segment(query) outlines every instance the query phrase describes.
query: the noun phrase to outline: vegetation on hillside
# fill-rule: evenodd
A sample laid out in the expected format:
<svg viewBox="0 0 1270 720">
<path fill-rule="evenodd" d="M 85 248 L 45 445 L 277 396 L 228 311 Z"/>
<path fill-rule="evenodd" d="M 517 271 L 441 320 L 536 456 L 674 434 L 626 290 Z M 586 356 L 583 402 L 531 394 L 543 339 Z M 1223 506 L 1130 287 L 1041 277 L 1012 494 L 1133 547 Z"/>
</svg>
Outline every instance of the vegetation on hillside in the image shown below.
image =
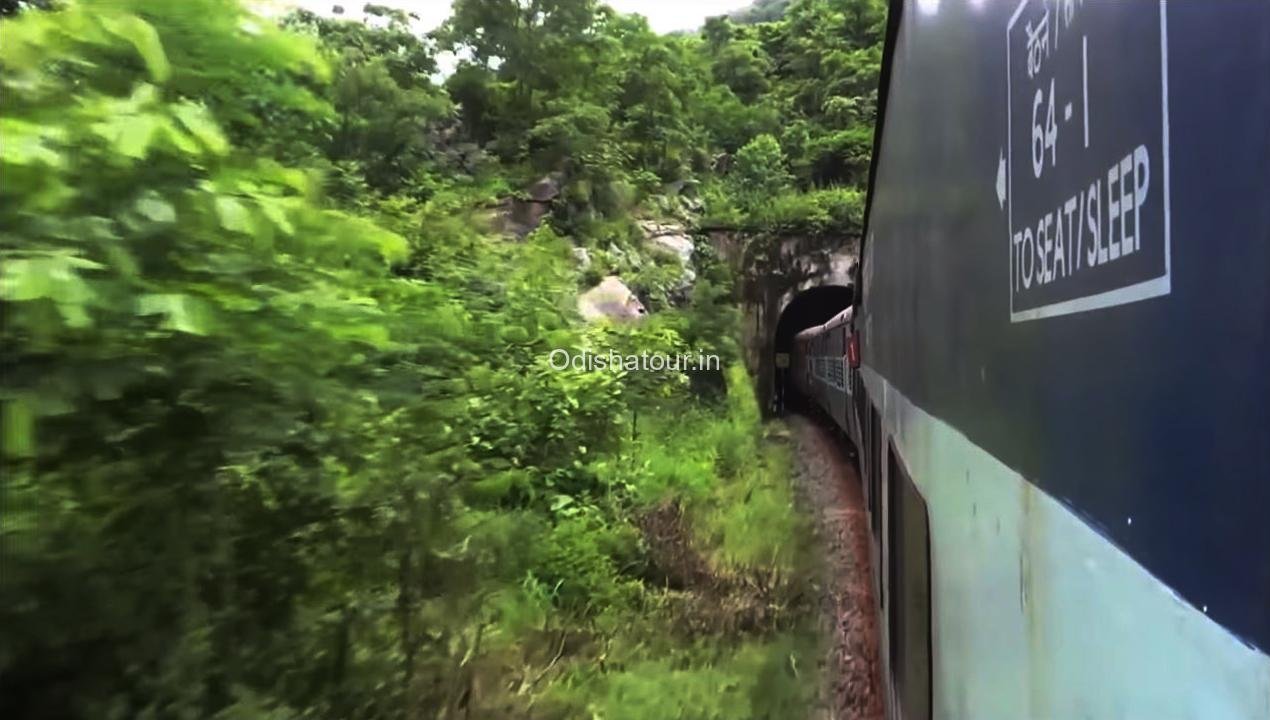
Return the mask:
<svg viewBox="0 0 1270 720">
<path fill-rule="evenodd" d="M 56 0 L 0 3 L 0 314 L 0 474 L 0 704 L 11 718 L 785 718 L 813 701 L 817 655 L 808 586 L 814 570 L 805 527 L 792 508 L 784 445 L 764 432 L 740 359 L 734 273 L 698 241 L 692 290 L 674 298 L 673 269 L 644 248 L 636 220 L 654 216 L 747 229 L 847 234 L 857 229 L 875 105 L 882 13 L 879 0 L 794 1 L 778 21 L 744 25 L 712 19 L 699 35 L 665 36 L 592 0 L 455 0 L 453 17 L 430 38 L 414 33 L 406 14 L 370 5 L 366 24 L 296 12 L 275 24 L 232 0 Z M 556 371 L 547 359 L 552 350 L 718 354 L 723 374 Z M 490 207 L 547 173 L 561 180 L 549 220 L 518 242 L 489 231 Z M 621 273 L 656 311 L 640 324 L 581 323 L 576 296 L 605 272 Z M 466 59 L 442 82 L 433 81 L 439 49 L 458 49 Z M 594 250 L 596 268 L 578 266 L 576 247 Z"/>
</svg>

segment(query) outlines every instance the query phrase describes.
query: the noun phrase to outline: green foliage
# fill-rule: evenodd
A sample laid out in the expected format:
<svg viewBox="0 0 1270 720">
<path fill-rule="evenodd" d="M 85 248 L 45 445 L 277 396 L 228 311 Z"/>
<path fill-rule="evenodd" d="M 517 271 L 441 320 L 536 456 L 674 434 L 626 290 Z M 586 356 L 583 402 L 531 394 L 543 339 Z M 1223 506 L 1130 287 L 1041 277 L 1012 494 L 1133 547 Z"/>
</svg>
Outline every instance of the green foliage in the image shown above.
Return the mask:
<svg viewBox="0 0 1270 720">
<path fill-rule="evenodd" d="M 744 223 L 748 227 L 757 231 L 772 229 L 813 234 L 830 233 L 854 235 L 859 233 L 862 225 L 864 193 L 851 188 L 827 188 L 803 193 L 793 192 L 782 193 L 755 203 Z"/>
<path fill-rule="evenodd" d="M 606 692 L 594 710 L 598 716 L 615 720 L 635 720 L 654 717 L 690 720 L 723 720 L 740 717 L 751 717 L 745 692 L 740 686 L 740 678 L 730 673 L 710 667 L 690 670 L 675 670 L 668 663 L 652 661 L 640 664 L 614 676 L 607 684 Z"/>
<path fill-rule="evenodd" d="M 645 506 L 651 506 L 661 502 L 681 498 L 701 499 L 709 494 L 715 483 L 712 448 L 700 442 L 701 423 L 709 423 L 701 414 L 693 413 L 679 418 L 656 416 L 651 421 L 668 423 L 669 427 L 645 439 L 635 453 L 640 462 L 632 468 L 632 478 L 629 483 L 636 501 Z"/>
<path fill-rule="evenodd" d="M 771 62 L 761 44 L 754 39 L 724 43 L 715 57 L 712 68 L 715 79 L 730 89 L 743 103 L 750 104 L 757 102 L 770 87 Z"/>
<path fill-rule="evenodd" d="M 761 195 L 733 192 L 728 185 L 716 182 L 703 189 L 704 213 L 703 222 L 709 225 L 735 228 L 755 233 L 778 232 L 853 236 L 861 232 L 865 195 L 863 191 L 850 187 L 832 187 L 805 191 L 789 190 L 780 191 L 773 195 Z"/>
<path fill-rule="evenodd" d="M 313 696 L 305 679 L 354 671 L 332 663 L 354 633 L 370 646 L 394 636 L 388 614 L 371 608 L 393 594 L 418 602 L 402 583 L 447 566 L 453 507 L 444 481 L 457 459 L 454 441 L 437 430 L 445 401 L 403 407 L 398 386 L 443 387 L 425 368 L 460 368 L 465 312 L 436 287 L 392 277 L 388 262 L 406 258 L 406 240 L 367 221 L 319 206 L 307 174 L 237 152 L 213 111 L 182 96 L 195 48 L 170 49 L 188 28 L 189 15 L 149 3 L 80 4 L 51 15 L 27 14 L 4 26 L 5 114 L 2 227 L 6 430 L 5 507 L 21 507 L 27 520 L 4 524 L 4 627 L 18 629 L 2 658 L 6 697 L 67 717 L 243 713 L 253 708 L 324 707 L 337 715 L 346 700 L 377 717 L 394 704 L 392 693 L 376 698 L 371 684 Z M 339 555 L 375 538 L 405 549 L 357 567 Z M 81 60 L 73 73 L 61 73 L 41 56 L 46 51 Z M 231 37 L 207 40 L 209 48 L 248 42 L 212 21 Z M 48 678 L 69 678 L 79 691 L 59 694 Z M 377 671 L 399 672 L 400 656 L 388 654 Z M 89 593 L 99 602 L 87 615 L 77 599 Z M 323 617 L 332 612 L 347 619 L 332 627 L 329 635 Z"/>
<path fill-rule="evenodd" d="M 454 113 L 450 99 L 430 81 L 436 67 L 432 47 L 410 29 L 408 17 L 402 12 L 370 4 L 368 15 L 385 20 L 377 24 L 323 18 L 306 11 L 297 11 L 282 21 L 285 26 L 317 37 L 336 69 L 327 97 L 334 112 L 323 130 L 324 138 L 318 149 L 341 173 L 350 173 L 377 193 L 427 198 L 438 189 L 437 173 L 454 170 L 452 159 L 443 156 L 437 140 Z M 336 195 L 346 201 L 362 195 L 349 180 L 341 180 Z"/>
<path fill-rule="evenodd" d="M 786 167 L 787 161 L 779 144 L 775 138 L 767 134 L 762 134 L 753 139 L 739 150 L 736 160 L 736 167 L 731 178 L 737 187 L 736 191 L 747 204 L 753 204 L 760 198 L 769 197 L 789 188 L 791 184 L 792 179 Z"/>
<path fill-rule="evenodd" d="M 612 614 L 629 613 L 641 593 L 641 585 L 628 574 L 623 576 L 622 566 L 638 555 L 638 531 L 627 525 L 610 525 L 593 514 L 587 513 L 562 519 L 535 549 L 535 575 L 544 586 L 552 589 L 553 599 L 560 607 L 589 615 L 601 611 Z M 568 508 L 572 503 L 561 503 L 559 509 Z"/>
<path fill-rule="evenodd" d="M 720 563 L 743 567 L 765 567 L 788 573 L 800 570 L 799 564 L 806 555 L 808 549 L 797 545 L 809 538 L 809 531 L 795 512 L 786 471 L 790 463 L 788 455 L 775 449 L 758 456 L 753 438 L 746 435 L 750 428 L 722 424 L 711 439 L 716 448 L 716 468 L 738 482 L 726 485 L 711 507 L 700 512 L 699 526 L 716 546 Z M 765 528 L 761 534 L 753 531 L 758 527 Z"/>
<path fill-rule="evenodd" d="M 798 716 L 814 699 L 812 688 L 804 681 L 816 662 L 817 645 L 798 635 L 783 635 L 768 643 L 743 645 L 731 652 L 713 658 L 699 652 L 688 661 L 652 660 L 639 663 L 611 675 L 603 685 L 603 694 L 587 707 L 595 716 L 611 720 L 636 720 L 644 718 L 674 718 L 682 720 L 728 720 L 732 718 L 749 718 L 773 720 Z"/>
</svg>

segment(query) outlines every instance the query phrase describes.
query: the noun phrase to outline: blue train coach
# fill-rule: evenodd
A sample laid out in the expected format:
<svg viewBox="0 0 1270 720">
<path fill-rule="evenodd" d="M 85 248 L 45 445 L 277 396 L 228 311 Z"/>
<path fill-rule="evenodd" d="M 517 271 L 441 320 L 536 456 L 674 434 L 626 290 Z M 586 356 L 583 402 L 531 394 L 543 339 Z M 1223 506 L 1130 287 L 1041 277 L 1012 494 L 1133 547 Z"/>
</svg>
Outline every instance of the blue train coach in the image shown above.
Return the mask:
<svg viewBox="0 0 1270 720">
<path fill-rule="evenodd" d="M 858 449 L 872 523 L 888 714 L 898 719 L 1270 719 L 1270 184 L 1270 3 L 1263 0 L 911 0 L 892 3 L 869 199 L 854 310 L 798 336 L 791 365 L 795 382 L 848 431 Z"/>
</svg>

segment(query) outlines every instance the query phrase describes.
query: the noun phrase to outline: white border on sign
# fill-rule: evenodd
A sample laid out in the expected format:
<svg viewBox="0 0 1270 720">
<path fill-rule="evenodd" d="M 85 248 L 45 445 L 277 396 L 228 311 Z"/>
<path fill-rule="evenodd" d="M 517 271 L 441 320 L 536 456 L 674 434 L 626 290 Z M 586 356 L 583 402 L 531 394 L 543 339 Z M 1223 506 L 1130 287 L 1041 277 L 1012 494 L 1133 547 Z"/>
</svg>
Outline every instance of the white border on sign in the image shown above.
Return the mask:
<svg viewBox="0 0 1270 720">
<path fill-rule="evenodd" d="M 1165 270 L 1163 275 L 1127 286 L 1016 312 L 1014 308 L 1014 263 L 1012 238 L 1013 228 L 1012 201 L 1013 197 L 1012 174 L 1012 100 L 1010 84 L 1010 33 L 1029 0 L 1021 0 L 1007 25 L 1006 34 L 1007 141 L 1008 229 L 1007 242 L 1010 266 L 1007 274 L 1011 319 L 1012 323 L 1065 315 L 1126 304 L 1169 294 L 1171 290 L 1171 209 L 1169 160 L 1170 156 L 1169 129 L 1167 33 L 1167 0 L 1160 0 L 1161 76 L 1162 86 L 1162 133 L 1164 212 L 1164 256 Z"/>
</svg>

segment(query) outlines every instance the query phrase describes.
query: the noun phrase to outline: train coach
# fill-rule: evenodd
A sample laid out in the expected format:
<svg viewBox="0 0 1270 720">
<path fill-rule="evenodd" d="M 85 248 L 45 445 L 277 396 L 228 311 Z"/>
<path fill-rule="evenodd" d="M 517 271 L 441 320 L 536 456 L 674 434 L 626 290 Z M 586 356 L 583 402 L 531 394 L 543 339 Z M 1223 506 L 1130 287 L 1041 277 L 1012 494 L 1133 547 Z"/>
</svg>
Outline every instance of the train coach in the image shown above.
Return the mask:
<svg viewBox="0 0 1270 720">
<path fill-rule="evenodd" d="M 789 380 L 798 394 L 811 402 L 846 433 L 854 438 L 858 433 L 851 401 L 850 377 L 851 323 L 853 310 L 848 308 L 821 325 L 805 329 L 796 334 L 794 338 Z"/>
<path fill-rule="evenodd" d="M 1270 719 L 1270 314 L 1270 3 L 1257 1 L 910 0 L 891 4 L 862 251 L 853 310 L 797 335 L 790 369 L 794 385 L 848 433 L 857 447 L 871 521 L 888 715 L 896 719 Z"/>
</svg>

